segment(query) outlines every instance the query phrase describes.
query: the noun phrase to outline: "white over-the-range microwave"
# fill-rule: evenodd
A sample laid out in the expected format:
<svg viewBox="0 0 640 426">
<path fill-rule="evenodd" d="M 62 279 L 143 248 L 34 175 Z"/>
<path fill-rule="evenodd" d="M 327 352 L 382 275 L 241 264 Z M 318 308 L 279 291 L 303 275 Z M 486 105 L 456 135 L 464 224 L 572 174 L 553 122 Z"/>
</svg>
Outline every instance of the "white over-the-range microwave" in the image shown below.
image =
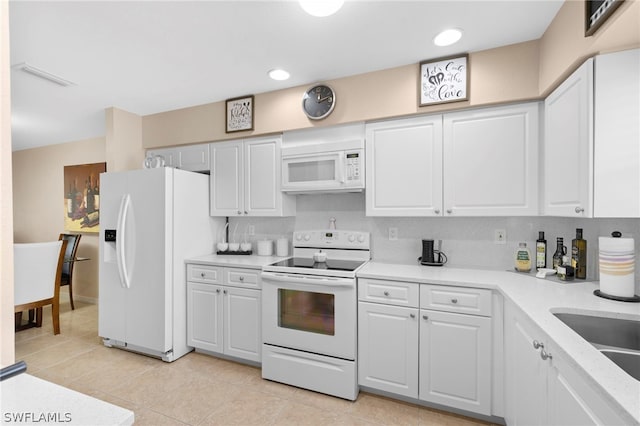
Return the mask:
<svg viewBox="0 0 640 426">
<path fill-rule="evenodd" d="M 364 162 L 364 140 L 351 140 L 338 142 L 304 144 L 282 148 L 282 191 L 292 193 L 337 192 L 361 192 L 365 189 Z"/>
</svg>

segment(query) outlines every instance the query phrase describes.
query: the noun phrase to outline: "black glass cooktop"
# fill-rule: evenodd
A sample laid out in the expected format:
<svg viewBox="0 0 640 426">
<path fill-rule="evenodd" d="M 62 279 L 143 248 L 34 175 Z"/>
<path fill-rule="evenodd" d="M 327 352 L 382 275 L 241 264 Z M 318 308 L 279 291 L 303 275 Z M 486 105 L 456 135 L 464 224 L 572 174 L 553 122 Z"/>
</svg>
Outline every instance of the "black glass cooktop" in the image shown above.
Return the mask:
<svg viewBox="0 0 640 426">
<path fill-rule="evenodd" d="M 280 267 L 302 268 L 313 269 L 320 269 L 346 271 L 354 271 L 365 262 L 358 260 L 347 260 L 327 259 L 326 262 L 316 262 L 310 258 L 297 258 L 289 258 L 272 264 L 269 266 Z"/>
</svg>

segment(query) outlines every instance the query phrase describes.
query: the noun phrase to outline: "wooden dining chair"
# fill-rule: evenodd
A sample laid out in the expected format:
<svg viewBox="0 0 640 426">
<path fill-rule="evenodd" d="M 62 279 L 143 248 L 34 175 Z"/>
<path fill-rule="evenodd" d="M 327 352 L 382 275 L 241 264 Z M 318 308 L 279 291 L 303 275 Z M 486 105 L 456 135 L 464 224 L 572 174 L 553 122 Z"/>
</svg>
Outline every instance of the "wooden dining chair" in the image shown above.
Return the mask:
<svg viewBox="0 0 640 426">
<path fill-rule="evenodd" d="M 17 321 L 19 313 L 35 309 L 35 322 L 31 326 L 42 327 L 43 306 L 52 305 L 52 318 L 54 334 L 60 334 L 59 313 L 59 293 L 62 268 L 67 241 L 60 240 L 52 242 L 14 244 L 14 309 Z"/>
<path fill-rule="evenodd" d="M 81 236 L 80 234 L 69 234 L 61 233 L 59 236 L 59 240 L 65 240 L 67 243 L 65 254 L 65 261 L 63 264 L 60 286 L 68 286 L 68 290 L 71 308 L 74 310 L 73 292 L 72 289 L 74 264 L 75 265 L 76 254 Z"/>
</svg>

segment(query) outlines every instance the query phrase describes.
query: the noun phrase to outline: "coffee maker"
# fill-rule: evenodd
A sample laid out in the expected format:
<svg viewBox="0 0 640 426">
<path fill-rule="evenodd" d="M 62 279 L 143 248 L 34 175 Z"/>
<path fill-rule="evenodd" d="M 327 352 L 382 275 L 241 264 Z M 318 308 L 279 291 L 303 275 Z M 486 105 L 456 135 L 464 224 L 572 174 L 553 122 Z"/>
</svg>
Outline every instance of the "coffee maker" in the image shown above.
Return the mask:
<svg viewBox="0 0 640 426">
<path fill-rule="evenodd" d="M 441 240 L 438 240 L 438 244 L 436 249 L 434 240 L 430 239 L 422 239 L 422 256 L 417 258 L 421 265 L 432 266 L 443 266 L 447 261 L 447 257 L 440 249 L 442 244 Z"/>
</svg>

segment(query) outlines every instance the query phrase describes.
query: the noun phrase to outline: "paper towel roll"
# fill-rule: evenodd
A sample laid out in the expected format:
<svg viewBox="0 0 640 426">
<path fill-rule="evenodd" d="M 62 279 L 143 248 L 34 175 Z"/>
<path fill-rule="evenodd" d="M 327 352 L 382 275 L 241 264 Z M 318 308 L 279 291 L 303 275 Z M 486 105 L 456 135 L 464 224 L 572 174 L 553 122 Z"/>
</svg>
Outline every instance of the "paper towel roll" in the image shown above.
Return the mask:
<svg viewBox="0 0 640 426">
<path fill-rule="evenodd" d="M 610 296 L 625 297 L 634 297 L 635 263 L 635 255 L 634 251 L 635 243 L 633 238 L 599 237 L 599 259 L 600 281 L 600 291 Z"/>
<path fill-rule="evenodd" d="M 284 257 L 289 255 L 289 242 L 287 238 L 281 238 L 277 240 L 276 245 L 276 255 L 279 256 Z"/>
</svg>

